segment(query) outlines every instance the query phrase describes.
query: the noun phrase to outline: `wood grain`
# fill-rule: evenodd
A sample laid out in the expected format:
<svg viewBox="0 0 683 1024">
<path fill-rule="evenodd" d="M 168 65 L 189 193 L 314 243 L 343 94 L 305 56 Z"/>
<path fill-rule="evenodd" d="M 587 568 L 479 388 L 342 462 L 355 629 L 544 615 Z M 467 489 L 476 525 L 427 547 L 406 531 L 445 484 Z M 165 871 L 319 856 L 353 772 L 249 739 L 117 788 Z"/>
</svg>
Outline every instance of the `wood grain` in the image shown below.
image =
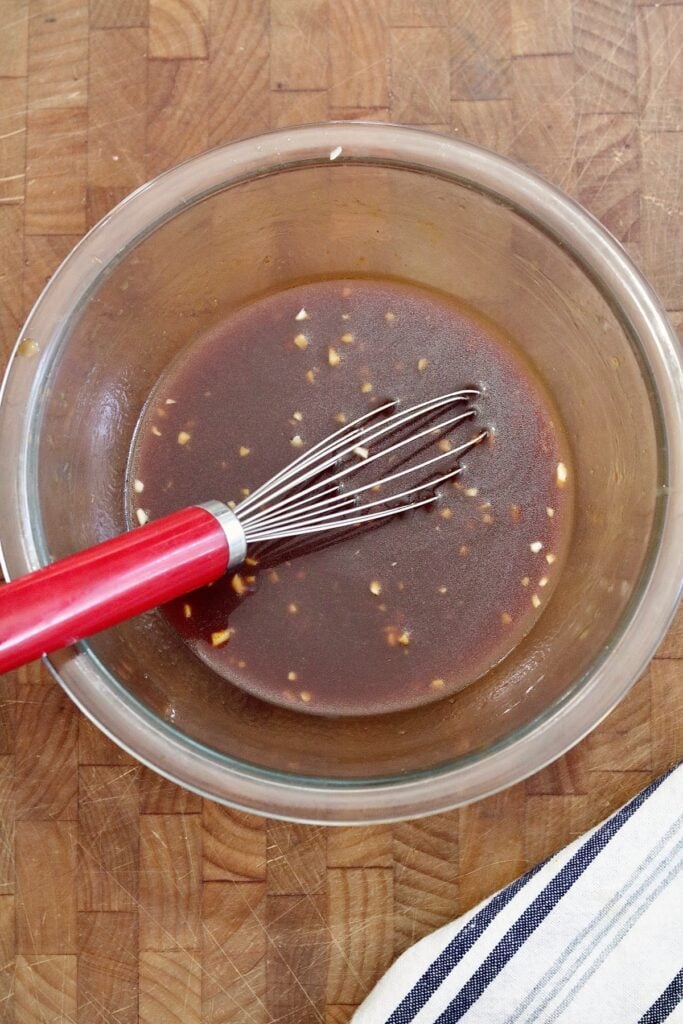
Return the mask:
<svg viewBox="0 0 683 1024">
<path fill-rule="evenodd" d="M 637 111 L 637 88 L 638 68 L 636 58 L 636 41 L 633 3 L 628 0 L 573 0 L 573 32 L 576 75 L 574 92 L 576 109 L 582 113 L 627 113 Z"/>
<path fill-rule="evenodd" d="M 388 0 L 339 0 L 329 6 L 330 57 L 329 61 L 330 81 L 330 104 L 335 107 L 389 107 L 387 18 L 388 12 Z"/>
<path fill-rule="evenodd" d="M 78 773 L 77 752 L 78 718 L 77 712 L 64 693 L 51 686 L 18 686 L 16 691 L 17 699 L 17 712 L 15 716 L 15 775 L 14 784 L 19 818 L 32 820 L 51 819 L 74 820 L 78 818 Z"/>
<path fill-rule="evenodd" d="M 205 58 L 207 54 L 207 34 L 209 11 L 209 0 L 149 0 L 149 56 L 169 59 L 192 58 Z"/>
<path fill-rule="evenodd" d="M 147 46 L 147 34 L 145 28 L 122 28 L 91 31 L 90 36 L 90 51 L 88 151 L 88 182 L 89 186 L 126 187 L 131 190 L 145 179 L 145 124 L 147 63 L 145 59 Z"/>
<path fill-rule="evenodd" d="M 138 1024 L 138 913 L 114 912 L 89 912 L 78 914 L 78 1019 L 83 1021 L 100 1019 L 115 1021 L 119 1024 Z"/>
<path fill-rule="evenodd" d="M 558 0 L 553 4 L 552 17 L 544 16 L 549 11 L 546 0 L 511 0 L 511 50 L 513 57 L 535 55 L 566 53 L 571 53 L 573 49 L 573 25 L 571 0 Z"/>
<path fill-rule="evenodd" d="M 173 951 L 161 953 L 148 951 L 140 953 L 139 1000 L 139 1024 L 201 1024 L 201 992 L 202 964 L 195 954 L 184 951 Z"/>
<path fill-rule="evenodd" d="M 208 65 L 206 60 L 149 60 L 147 64 L 146 175 L 155 175 L 191 156 L 208 148 L 208 96 L 207 91 Z"/>
<path fill-rule="evenodd" d="M 171 783 L 166 779 L 149 769 L 142 767 L 137 775 L 141 814 L 169 814 L 200 813 L 202 805 L 201 798 L 187 790 L 183 790 Z"/>
<path fill-rule="evenodd" d="M 228 880 L 232 881 L 265 880 L 267 851 L 266 840 L 266 821 L 261 818 L 205 801 L 203 809 L 202 826 L 203 880 Z"/>
<path fill-rule="evenodd" d="M 72 955 L 19 955 L 16 961 L 16 977 L 14 999 L 15 1020 L 21 1024 L 42 1024 L 46 1021 L 75 1021 L 77 1012 L 77 957 Z"/>
<path fill-rule="evenodd" d="M 137 27 L 146 25 L 148 17 L 148 0 L 90 0 L 90 29 Z"/>
<path fill-rule="evenodd" d="M 268 5 L 264 0 L 212 0 L 211 13 L 211 34 L 209 50 L 209 146 L 215 146 L 242 135 L 252 135 L 269 127 L 270 73 L 269 61 L 270 51 Z"/>
<path fill-rule="evenodd" d="M 132 911 L 137 908 L 138 892 L 139 804 L 137 781 L 137 766 L 81 766 L 79 773 L 79 909 L 83 911 Z"/>
<path fill-rule="evenodd" d="M 653 663 L 620 706 L 582 744 L 526 782 L 462 810 L 396 826 L 325 829 L 266 820 L 202 801 L 138 765 L 82 717 L 39 664 L 4 678 L 0 690 L 0 1024 L 348 1024 L 356 1006 L 396 955 L 427 932 L 452 919 L 597 822 L 683 756 L 683 611 L 674 622 Z M 145 179 L 211 146 L 268 129 L 334 118 L 403 121 L 448 131 L 529 164 L 574 195 L 605 223 L 641 264 L 683 333 L 683 3 L 623 0 L 335 0 L 3 0 L 0 4 L 0 363 L 6 363 L 23 318 L 49 277 L 84 232 Z"/>
<path fill-rule="evenodd" d="M 650 132 L 681 131 L 683 127 L 683 20 L 678 9 L 664 5 L 641 8 L 637 14 L 638 54 L 638 78 L 640 118 L 643 130 Z"/>
<path fill-rule="evenodd" d="M 230 1019 L 251 1024 L 265 1024 L 269 1017 L 266 1002 L 266 976 L 265 972 L 267 939 L 265 927 L 266 886 L 260 883 L 208 882 L 203 885 L 202 900 L 202 960 L 204 971 L 202 986 L 202 1021 L 208 1024 L 219 1024 Z"/>
<path fill-rule="evenodd" d="M 3 270 L 0 274 L 0 351 L 5 365 L 8 359 L 23 318 L 23 302 L 21 278 L 24 253 L 23 223 L 24 215 L 23 207 L 19 205 L 0 206 L 0 258 Z"/>
<path fill-rule="evenodd" d="M 327 867 L 391 867 L 393 862 L 393 829 L 385 824 L 377 826 L 341 827 L 331 830 L 327 837 Z"/>
<path fill-rule="evenodd" d="M 448 36 L 439 28 L 393 28 L 390 33 L 392 79 L 391 114 L 394 120 L 413 124 L 434 125 L 448 124 L 450 115 L 450 89 Z"/>
<path fill-rule="evenodd" d="M 302 1021 L 320 1019 L 325 1007 L 325 994 L 328 964 L 328 933 L 325 895 L 302 897 L 296 896 L 268 896 L 266 903 L 266 929 L 268 940 L 266 955 L 267 1003 L 270 1018 L 281 1024 L 298 1024 Z"/>
<path fill-rule="evenodd" d="M 391 869 L 379 868 L 351 868 L 347 869 L 330 869 L 328 873 L 328 904 L 327 915 L 330 932 L 329 967 L 327 977 L 327 999 L 329 1003 L 355 1004 L 361 1001 L 391 962 L 393 947 L 393 924 L 391 911 L 393 904 L 393 873 Z"/>
<path fill-rule="evenodd" d="M 16 823 L 15 844 L 16 870 L 16 943 L 18 952 L 26 954 L 75 954 L 77 950 L 77 847 L 78 829 L 75 822 L 50 821 L 24 821 Z"/>
<path fill-rule="evenodd" d="M 0 48 L 0 77 L 4 78 L 21 77 L 26 77 L 28 69 L 28 23 L 29 5 L 28 0 L 7 0 L 3 12 L 3 44 Z"/>
<path fill-rule="evenodd" d="M 88 34 L 88 0 L 31 0 L 28 42 L 28 101 L 31 112 L 51 108 L 86 108 L 88 101 L 88 86 L 87 81 L 89 41 Z"/>
<path fill-rule="evenodd" d="M 576 195 L 629 249 L 632 255 L 637 257 L 640 237 L 640 158 L 637 118 L 629 113 L 580 113 L 577 118 L 576 163 Z"/>
<path fill-rule="evenodd" d="M 328 76 L 328 0 L 271 0 L 270 11 L 270 84 L 272 89 L 289 91 L 326 89 Z"/>
<path fill-rule="evenodd" d="M 326 875 L 326 837 L 323 829 L 284 822 L 270 821 L 267 828 L 267 865 L 269 892 L 281 895 L 294 895 L 302 893 L 317 893 L 324 891 Z"/>
<path fill-rule="evenodd" d="M 15 901 L 13 896 L 3 895 L 0 899 L 0 1018 L 9 1021 L 14 1020 L 15 959 Z"/>
<path fill-rule="evenodd" d="M 26 190 L 25 235 L 67 235 L 85 231 L 85 195 L 87 168 L 86 140 L 87 136 L 87 111 L 80 107 L 49 107 L 29 110 L 26 161 L 27 186 Z"/>
<path fill-rule="evenodd" d="M 199 815 L 143 815 L 140 819 L 140 948 L 153 950 L 196 949 L 200 943 L 200 915 L 201 837 Z"/>
<path fill-rule="evenodd" d="M 459 854 L 459 813 L 453 812 L 411 822 L 406 822 L 394 827 L 393 857 L 394 861 L 394 953 L 397 955 L 430 932 L 452 920 L 458 914 L 459 878 L 460 865 Z"/>
<path fill-rule="evenodd" d="M 0 203 L 8 204 L 22 202 L 25 192 L 26 138 L 26 105 L 27 83 L 25 78 L 6 78 L 0 80 Z"/>
<path fill-rule="evenodd" d="M 511 44 L 511 12 L 508 0 L 490 0 L 485 4 L 464 3 L 459 0 L 450 0 L 450 63 L 451 97 L 455 100 L 485 100 L 507 98 L 510 90 Z"/>
<path fill-rule="evenodd" d="M 0 756 L 0 891 L 2 895 L 13 894 L 15 890 L 15 841 L 16 795 L 14 785 L 14 757 L 10 755 Z"/>
</svg>

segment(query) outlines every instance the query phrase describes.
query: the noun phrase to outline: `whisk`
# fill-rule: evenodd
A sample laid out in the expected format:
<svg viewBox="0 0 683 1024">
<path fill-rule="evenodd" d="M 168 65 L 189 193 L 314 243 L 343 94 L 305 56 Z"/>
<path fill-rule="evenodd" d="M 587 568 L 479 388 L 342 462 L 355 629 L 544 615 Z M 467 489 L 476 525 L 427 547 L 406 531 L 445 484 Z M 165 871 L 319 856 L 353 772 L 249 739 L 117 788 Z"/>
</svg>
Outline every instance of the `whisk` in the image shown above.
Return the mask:
<svg viewBox="0 0 683 1024">
<path fill-rule="evenodd" d="M 424 457 L 425 448 L 432 446 L 435 434 L 445 441 L 447 433 L 477 416 L 470 402 L 481 395 L 476 388 L 467 388 L 427 400 L 402 410 L 395 399 L 379 405 L 309 448 L 234 508 L 214 499 L 179 511 L 49 565 L 0 588 L 0 672 L 4 672 L 216 580 L 242 563 L 252 545 L 360 526 L 430 504 L 438 499 L 437 487 L 462 472 L 457 458 L 487 437 L 485 428 L 458 444 L 440 444 L 438 454 Z M 383 475 L 367 471 L 376 463 L 384 463 Z"/>
</svg>

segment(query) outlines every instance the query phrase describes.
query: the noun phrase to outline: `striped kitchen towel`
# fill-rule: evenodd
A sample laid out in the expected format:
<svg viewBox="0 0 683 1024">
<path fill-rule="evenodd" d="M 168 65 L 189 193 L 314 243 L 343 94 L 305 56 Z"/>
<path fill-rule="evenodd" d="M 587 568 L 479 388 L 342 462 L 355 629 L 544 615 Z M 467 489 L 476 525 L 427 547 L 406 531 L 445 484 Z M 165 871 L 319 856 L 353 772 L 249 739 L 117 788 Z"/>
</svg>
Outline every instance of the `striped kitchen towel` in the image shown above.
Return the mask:
<svg viewBox="0 0 683 1024">
<path fill-rule="evenodd" d="M 460 918 L 417 943 L 399 958 L 352 1017 L 352 1024 L 556 1024 L 654 1024 L 683 1022 L 683 763 L 653 783 L 603 823 Z"/>
</svg>

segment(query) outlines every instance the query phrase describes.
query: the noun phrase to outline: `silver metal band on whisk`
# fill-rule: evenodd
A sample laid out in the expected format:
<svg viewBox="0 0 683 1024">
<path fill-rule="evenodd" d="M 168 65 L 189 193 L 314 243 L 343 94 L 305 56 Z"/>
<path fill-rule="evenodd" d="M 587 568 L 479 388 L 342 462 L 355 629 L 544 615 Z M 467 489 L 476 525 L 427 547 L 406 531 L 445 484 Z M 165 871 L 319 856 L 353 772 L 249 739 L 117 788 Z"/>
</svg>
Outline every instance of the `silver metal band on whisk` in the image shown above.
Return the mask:
<svg viewBox="0 0 683 1024">
<path fill-rule="evenodd" d="M 218 500 L 210 500 L 197 506 L 206 510 L 216 519 L 223 530 L 228 544 L 229 554 L 228 570 L 234 568 L 243 563 L 247 550 L 247 543 L 243 528 L 238 518 L 228 506 Z"/>
</svg>

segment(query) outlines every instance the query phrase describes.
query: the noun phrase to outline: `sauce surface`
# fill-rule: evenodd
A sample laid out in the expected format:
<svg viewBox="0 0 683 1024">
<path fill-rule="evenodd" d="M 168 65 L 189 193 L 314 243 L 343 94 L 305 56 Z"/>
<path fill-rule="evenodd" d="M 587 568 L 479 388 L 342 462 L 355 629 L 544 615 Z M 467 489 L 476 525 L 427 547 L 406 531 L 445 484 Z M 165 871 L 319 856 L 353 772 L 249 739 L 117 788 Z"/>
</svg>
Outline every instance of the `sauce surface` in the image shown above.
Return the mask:
<svg viewBox="0 0 683 1024">
<path fill-rule="evenodd" d="M 197 656 L 228 681 L 264 699 L 317 714 L 368 714 L 403 709 L 447 696 L 469 685 L 508 654 L 541 616 L 560 573 L 571 531 L 572 472 L 562 428 L 544 387 L 510 340 L 492 325 L 444 296 L 400 283 L 365 279 L 311 283 L 273 294 L 243 308 L 185 350 L 158 383 L 141 417 L 130 459 L 127 499 L 132 524 L 211 498 L 237 502 L 311 445 L 389 397 L 404 406 L 468 386 L 481 388 L 474 428 L 489 428 L 492 438 L 465 454 L 462 475 L 442 486 L 435 505 L 386 520 L 378 528 L 254 549 L 238 573 L 166 606 L 164 612 Z M 471 423 L 450 433 L 453 445 L 473 435 Z"/>
</svg>

